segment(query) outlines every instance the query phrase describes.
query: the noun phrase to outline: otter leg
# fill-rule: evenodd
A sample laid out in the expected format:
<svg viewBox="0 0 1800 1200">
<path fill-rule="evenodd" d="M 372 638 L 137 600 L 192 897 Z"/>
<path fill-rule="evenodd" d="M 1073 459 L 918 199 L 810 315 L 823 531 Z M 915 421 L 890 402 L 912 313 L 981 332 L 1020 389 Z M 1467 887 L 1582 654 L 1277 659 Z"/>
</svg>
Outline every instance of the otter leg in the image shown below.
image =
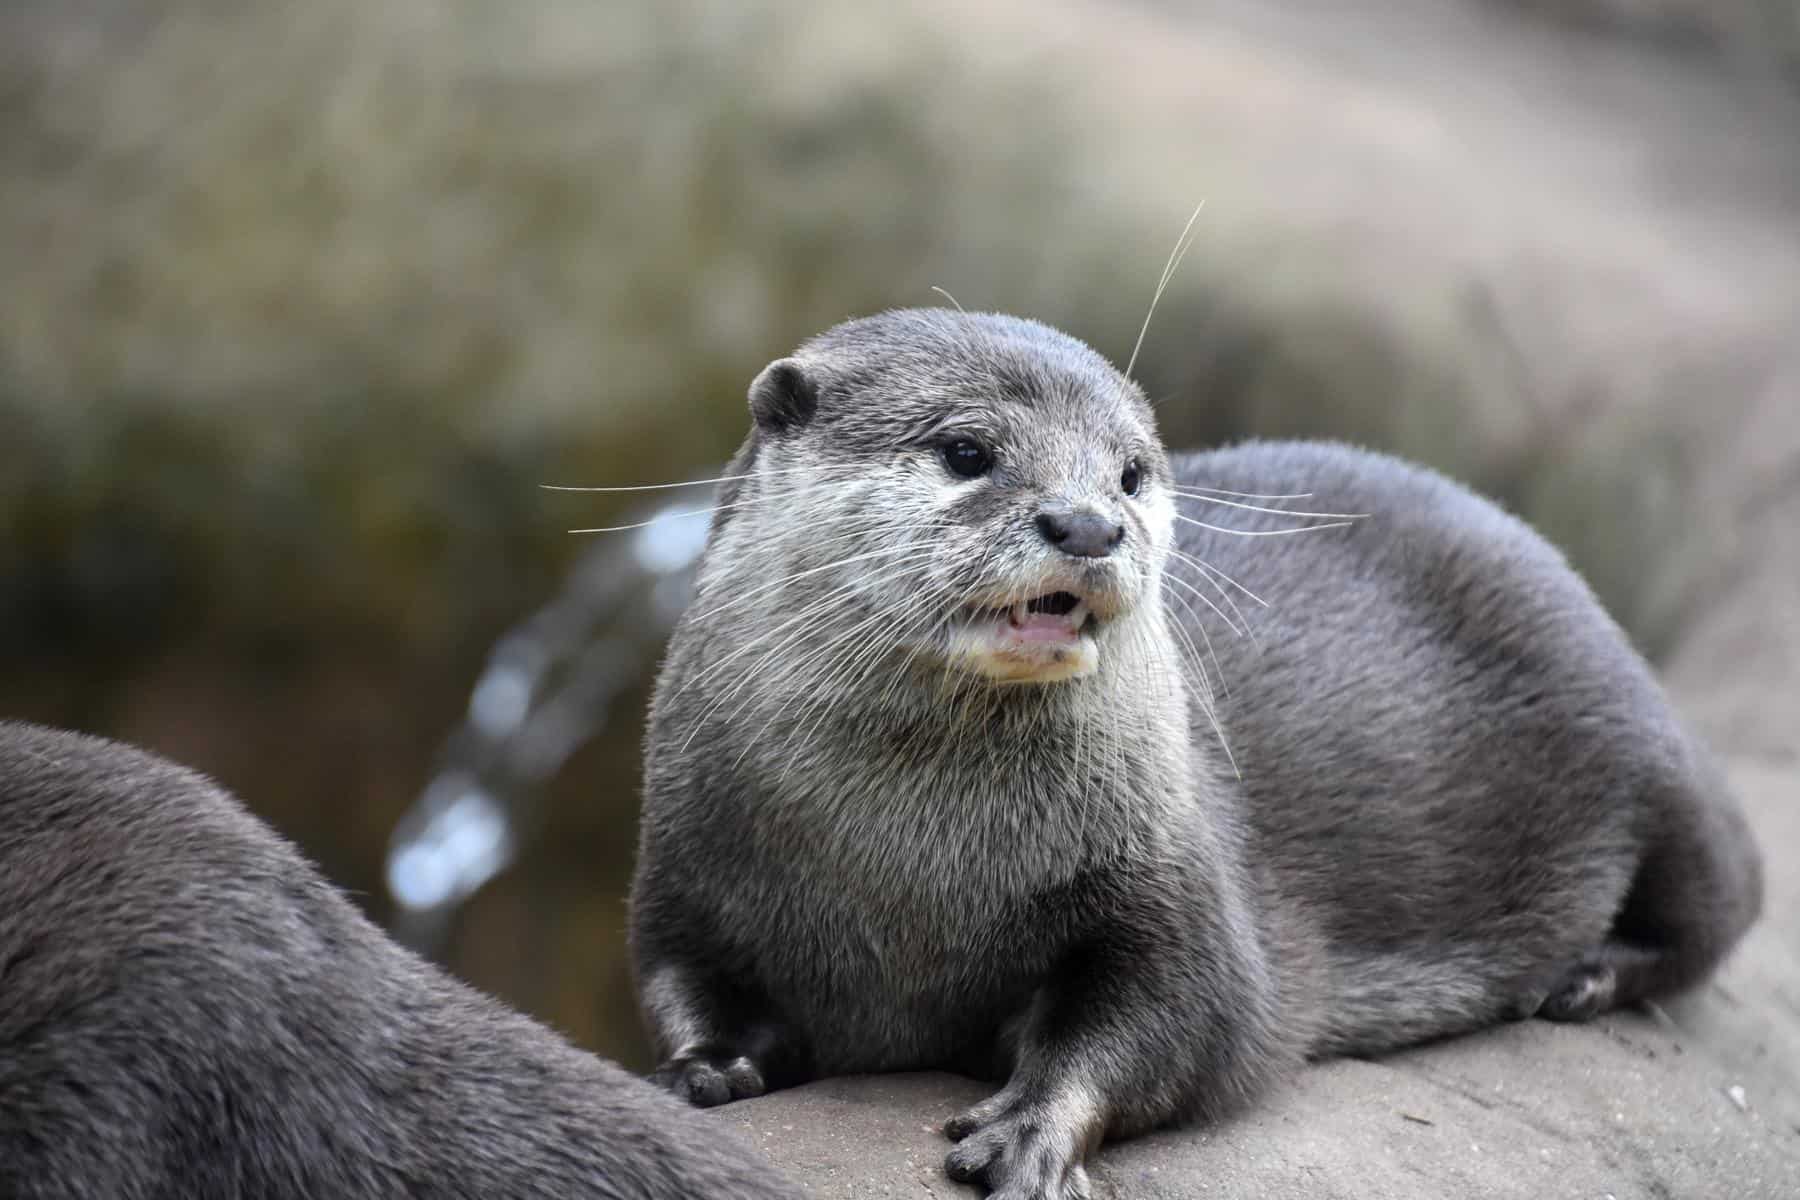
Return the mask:
<svg viewBox="0 0 1800 1200">
<path fill-rule="evenodd" d="M 747 1004 L 741 989 L 727 987 L 714 975 L 666 965 L 651 973 L 643 992 L 644 1005 L 662 1059 L 650 1079 L 700 1108 L 761 1095 L 772 1088 L 792 1085 L 805 1074 L 793 1040 L 780 1024 L 762 1014 L 759 1006 Z"/>
<path fill-rule="evenodd" d="M 1678 991 L 1696 981 L 1710 965 L 1705 959 L 1697 962 L 1677 949 L 1641 946 L 1611 937 L 1596 951 L 1584 957 L 1559 977 L 1535 1014 L 1550 1020 L 1570 1022 L 1586 1021 L 1612 1009 L 1626 1007 L 1652 997 Z"/>
<path fill-rule="evenodd" d="M 1708 789 L 1671 789 L 1662 810 L 1666 828 L 1639 865 L 1609 936 L 1595 951 L 1584 956 L 1557 979 L 1537 1014 L 1558 1021 L 1585 1021 L 1603 1012 L 1686 989 L 1700 982 L 1725 956 L 1759 912 L 1761 892 L 1761 862 L 1741 816 L 1721 784 Z"/>
<path fill-rule="evenodd" d="M 1218 1115 L 1248 1098 L 1285 1058 L 1278 1048 L 1272 988 L 1257 940 L 1237 901 L 1189 877 L 1148 882 L 1150 896 L 1091 932 L 1040 988 L 1021 1027 L 1016 1065 L 1008 1084 L 994 1096 L 948 1122 L 944 1132 L 958 1144 L 945 1161 L 950 1178 L 992 1188 L 992 1200 L 1077 1200 L 1090 1194 L 1083 1159 L 1107 1134 L 1130 1135 L 1191 1115 Z M 1170 900 L 1199 895 L 1193 906 Z M 1119 901 L 1102 889 L 1100 900 Z"/>
</svg>

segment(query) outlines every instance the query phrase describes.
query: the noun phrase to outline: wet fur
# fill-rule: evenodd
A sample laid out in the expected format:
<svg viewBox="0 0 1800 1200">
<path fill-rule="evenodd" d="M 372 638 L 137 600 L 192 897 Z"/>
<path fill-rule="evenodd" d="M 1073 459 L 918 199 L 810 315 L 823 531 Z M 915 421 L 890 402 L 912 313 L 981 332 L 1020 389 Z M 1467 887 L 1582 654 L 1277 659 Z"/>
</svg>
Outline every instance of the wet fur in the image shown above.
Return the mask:
<svg viewBox="0 0 1800 1200">
<path fill-rule="evenodd" d="M 1085 1195 L 1081 1156 L 1100 1139 L 1233 1110 L 1307 1056 L 1375 1052 L 1524 1015 L 1576 1018 L 1697 983 L 1729 949 L 1758 912 L 1759 862 L 1737 807 L 1620 631 L 1558 554 L 1522 524 L 1438 474 L 1336 444 L 1252 444 L 1168 460 L 1142 394 L 1084 346 L 1031 321 L 935 311 L 892 313 L 838 327 L 764 373 L 750 391 L 755 429 L 734 463 L 689 614 L 673 641 L 652 710 L 632 937 L 645 1009 L 665 1059 L 661 1081 L 702 1104 L 837 1073 L 943 1066 L 1007 1081 L 995 1098 L 951 1123 L 950 1173 L 1016 1198 Z M 1027 516 L 1045 498 L 1096 504 L 1129 524 L 1096 673 L 1051 685 L 1001 685 L 956 674 L 886 642 L 880 619 L 846 662 L 828 640 L 901 593 L 927 608 L 996 572 L 1032 583 L 1048 568 Z M 1174 486 L 1313 495 L 1311 503 L 1371 515 L 1349 527 L 1285 537 L 1230 537 L 1175 519 Z M 1017 469 L 983 484 L 947 488 L 913 438 L 949 414 L 984 425 Z M 1256 638 L 1236 636 L 1168 575 L 1225 600 L 1169 546 L 1206 561 L 1270 601 L 1266 611 L 1243 601 Z M 1294 519 L 1179 500 L 1180 513 L 1245 529 L 1289 527 Z M 1117 495 L 1120 454 L 1145 456 L 1145 495 Z M 1204 711 L 1189 639 L 1217 689 Z"/>
<path fill-rule="evenodd" d="M 0 1195 L 17 1200 L 468 1197 L 686 1198 L 696 1196 L 786 1197 L 798 1194 L 715 1127 L 654 1089 L 455 981 L 392 943 L 279 838 L 208 781 L 155 756 L 87 736 L 0 722 Z"/>
</svg>

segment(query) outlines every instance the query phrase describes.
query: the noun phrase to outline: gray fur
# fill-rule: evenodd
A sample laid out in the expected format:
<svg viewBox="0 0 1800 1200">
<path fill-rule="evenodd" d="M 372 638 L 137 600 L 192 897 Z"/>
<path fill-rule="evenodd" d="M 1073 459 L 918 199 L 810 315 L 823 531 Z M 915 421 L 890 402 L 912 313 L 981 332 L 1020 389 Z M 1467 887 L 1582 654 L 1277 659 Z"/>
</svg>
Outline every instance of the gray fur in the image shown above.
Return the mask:
<svg viewBox="0 0 1800 1200">
<path fill-rule="evenodd" d="M 283 841 L 207 780 L 157 757 L 96 738 L 0 722 L 0 1195 L 13 1200 L 170 1200 L 580 1197 L 661 1200 L 701 1196 L 786 1197 L 798 1194 L 697 1113 L 457 982 L 390 942 Z"/>
<path fill-rule="evenodd" d="M 1169 460 L 1142 393 L 1085 346 L 1028 320 L 933 311 L 891 313 L 838 326 L 760 376 L 751 394 L 756 425 L 736 460 L 691 606 L 670 648 L 652 711 L 632 937 L 645 1009 L 664 1057 L 661 1081 L 698 1103 L 715 1103 L 824 1074 L 942 1066 L 1007 1080 L 993 1099 L 951 1122 L 950 1173 L 1015 1198 L 1086 1195 L 1081 1158 L 1099 1139 L 1234 1110 L 1307 1056 L 1378 1051 L 1535 1012 L 1566 1020 L 1694 984 L 1718 962 L 1757 914 L 1759 863 L 1738 809 L 1624 637 L 1557 553 L 1519 522 L 1432 472 L 1342 445 L 1254 444 Z M 1096 658 L 1053 682 L 1008 682 L 971 671 L 965 643 L 937 622 L 967 600 L 992 605 L 1058 587 L 1092 600 Z M 1175 517 L 1256 530 L 1297 524 L 1295 519 L 1177 499 L 1171 486 L 1313 495 L 1306 505 L 1371 515 L 1347 528 L 1277 537 L 1229 537 Z M 1125 538 L 1104 558 L 1059 553 L 1033 525 L 1047 506 L 1123 524 Z M 997 451 L 991 476 L 955 479 L 933 449 L 947 431 L 975 431 Z M 1266 611 L 1172 551 L 1202 559 L 1268 601 Z M 1144 465 L 1141 493 L 1124 495 L 1119 470 L 1133 456 Z M 1256 640 L 1229 631 L 1246 616 Z"/>
</svg>

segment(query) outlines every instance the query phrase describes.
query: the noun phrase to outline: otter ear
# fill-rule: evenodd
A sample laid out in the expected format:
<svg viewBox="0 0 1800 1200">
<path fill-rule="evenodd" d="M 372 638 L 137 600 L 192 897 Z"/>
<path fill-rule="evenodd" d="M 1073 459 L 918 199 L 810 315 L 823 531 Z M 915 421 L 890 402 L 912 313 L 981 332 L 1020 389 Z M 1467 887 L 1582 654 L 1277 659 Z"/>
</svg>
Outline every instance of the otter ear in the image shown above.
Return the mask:
<svg viewBox="0 0 1800 1200">
<path fill-rule="evenodd" d="M 757 427 L 774 435 L 809 423 L 816 410 L 818 397 L 817 386 L 798 361 L 788 358 L 772 362 L 758 374 L 749 389 L 749 403 Z"/>
</svg>

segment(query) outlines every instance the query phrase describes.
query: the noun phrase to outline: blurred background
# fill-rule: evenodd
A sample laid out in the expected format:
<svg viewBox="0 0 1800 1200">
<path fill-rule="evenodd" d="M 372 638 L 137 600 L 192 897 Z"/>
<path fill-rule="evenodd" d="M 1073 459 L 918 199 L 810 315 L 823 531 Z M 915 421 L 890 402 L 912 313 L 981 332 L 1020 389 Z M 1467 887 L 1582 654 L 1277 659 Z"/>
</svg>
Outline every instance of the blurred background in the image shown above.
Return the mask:
<svg viewBox="0 0 1800 1200">
<path fill-rule="evenodd" d="M 1718 677 L 1696 717 L 1714 737 L 1790 755 L 1794 732 L 1756 698 L 1792 672 L 1792 644 L 1707 623 L 1754 591 L 1745 567 L 1800 492 L 1800 3 L 1787 0 L 927 0 L 908 6 L 585 0 L 8 0 L 0 9 L 0 712 L 131 739 L 207 771 L 296 841 L 373 915 L 465 977 L 612 1057 L 645 1066 L 622 946 L 646 686 L 679 593 L 680 529 L 581 537 L 567 529 L 642 521 L 657 495 L 558 494 L 539 484 L 637 485 L 713 475 L 743 436 L 748 379 L 804 337 L 850 315 L 940 301 L 1038 316 L 1124 362 L 1181 223 L 1205 199 L 1193 249 L 1152 324 L 1137 369 L 1177 447 L 1258 434 L 1344 437 L 1430 461 L 1498 497 L 1560 543 L 1670 679 Z M 1800 627 L 1800 600 L 1778 583 L 1753 586 Z"/>
</svg>

